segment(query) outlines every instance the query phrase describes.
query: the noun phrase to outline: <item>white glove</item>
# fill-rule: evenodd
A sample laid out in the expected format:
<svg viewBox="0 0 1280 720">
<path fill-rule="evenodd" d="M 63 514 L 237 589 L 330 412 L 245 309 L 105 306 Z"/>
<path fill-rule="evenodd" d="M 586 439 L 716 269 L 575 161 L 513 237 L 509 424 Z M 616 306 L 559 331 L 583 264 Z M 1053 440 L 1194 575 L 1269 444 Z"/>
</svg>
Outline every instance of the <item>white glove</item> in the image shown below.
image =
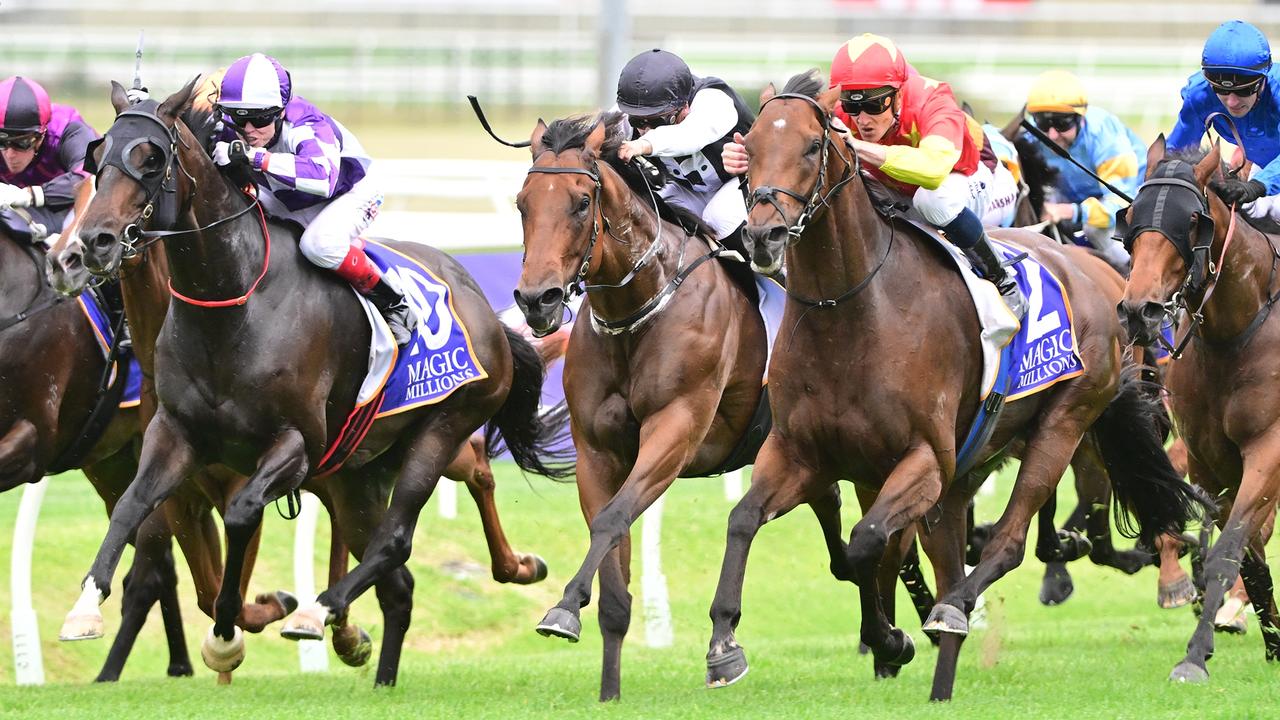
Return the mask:
<svg viewBox="0 0 1280 720">
<path fill-rule="evenodd" d="M 0 183 L 0 208 L 24 208 L 30 206 L 32 201 L 32 196 L 28 189 L 9 184 Z"/>
<path fill-rule="evenodd" d="M 146 88 L 130 88 L 126 90 L 126 96 L 131 106 L 132 105 L 136 105 L 149 99 L 150 99 L 149 93 Z"/>
<path fill-rule="evenodd" d="M 225 141 L 220 141 L 215 144 L 211 157 L 217 166 L 226 166 L 231 163 L 229 153 L 230 143 Z"/>
<path fill-rule="evenodd" d="M 251 147 L 241 139 L 232 142 L 220 141 L 215 144 L 212 155 L 215 164 L 219 166 L 226 166 L 236 163 L 251 167 L 259 153 L 265 153 L 263 149 Z M 238 154 L 232 151 L 237 145 L 244 154 Z"/>
</svg>

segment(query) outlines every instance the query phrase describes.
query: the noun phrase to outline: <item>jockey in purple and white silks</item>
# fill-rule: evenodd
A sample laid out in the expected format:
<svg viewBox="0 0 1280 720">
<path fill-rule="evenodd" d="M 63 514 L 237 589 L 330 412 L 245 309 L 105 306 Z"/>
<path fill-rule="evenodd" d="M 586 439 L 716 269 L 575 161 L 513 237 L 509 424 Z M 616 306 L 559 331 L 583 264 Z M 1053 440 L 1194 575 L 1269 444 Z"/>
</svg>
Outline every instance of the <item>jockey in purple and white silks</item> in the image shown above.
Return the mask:
<svg viewBox="0 0 1280 720">
<path fill-rule="evenodd" d="M 9 210 L 13 208 L 24 208 L 33 221 L 44 225 L 47 232 L 57 234 L 71 222 L 76 193 L 80 185 L 88 176 L 82 169 L 87 146 L 97 135 L 73 107 L 51 103 L 46 90 L 30 79 L 14 75 L 0 82 L 0 224 L 18 237 L 29 238 L 31 230 L 26 220 Z"/>
<path fill-rule="evenodd" d="M 260 200 L 268 215 L 298 222 L 305 228 L 300 240 L 300 251 L 312 263 L 335 272 L 379 308 L 400 347 L 407 343 L 419 322 L 400 289 L 391 284 L 366 255 L 359 238 L 378 214 L 384 196 L 367 174 L 371 160 L 352 133 L 304 99 L 293 95 L 290 74 L 273 58 L 257 52 L 232 62 L 222 79 L 216 106 L 225 124 L 212 153 L 217 165 L 243 164 L 250 167 Z"/>
</svg>

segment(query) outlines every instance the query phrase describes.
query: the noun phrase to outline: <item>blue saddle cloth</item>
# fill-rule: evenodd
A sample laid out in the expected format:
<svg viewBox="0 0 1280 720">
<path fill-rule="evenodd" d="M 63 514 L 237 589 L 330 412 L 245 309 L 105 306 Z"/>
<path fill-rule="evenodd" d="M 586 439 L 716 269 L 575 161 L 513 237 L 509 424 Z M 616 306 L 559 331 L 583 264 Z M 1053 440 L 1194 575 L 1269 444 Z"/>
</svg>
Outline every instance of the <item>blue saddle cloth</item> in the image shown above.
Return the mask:
<svg viewBox="0 0 1280 720">
<path fill-rule="evenodd" d="M 109 353 L 114 338 L 110 322 L 105 309 L 100 306 L 98 299 L 88 292 L 83 292 L 76 300 L 86 317 L 105 358 Z M 125 388 L 119 404 L 120 407 L 134 407 L 140 403 L 141 374 L 139 365 L 131 350 L 125 349 L 119 354 L 110 382 L 114 383 L 122 365 L 127 374 Z"/>
<path fill-rule="evenodd" d="M 1028 300 L 1028 311 L 1019 330 L 1002 351 L 994 387 L 984 400 L 957 457 L 957 476 L 968 471 L 981 459 L 975 456 L 989 438 L 1004 402 L 1029 396 L 1060 382 L 1084 374 L 1085 368 L 1076 348 L 1074 324 L 1069 301 L 1060 282 L 1047 268 L 1029 256 L 1013 265 L 1018 285 Z M 1007 260 L 1023 253 L 1021 249 L 994 241 L 993 245 L 1002 259 Z"/>
<path fill-rule="evenodd" d="M 394 279 L 416 312 L 420 322 L 410 343 L 399 351 L 383 387 L 383 399 L 376 417 L 402 412 L 421 406 L 440 402 L 460 387 L 489 376 L 476 356 L 468 331 L 453 306 L 454 293 L 449 284 L 416 260 L 375 242 L 366 241 L 365 251 L 384 274 Z"/>
</svg>

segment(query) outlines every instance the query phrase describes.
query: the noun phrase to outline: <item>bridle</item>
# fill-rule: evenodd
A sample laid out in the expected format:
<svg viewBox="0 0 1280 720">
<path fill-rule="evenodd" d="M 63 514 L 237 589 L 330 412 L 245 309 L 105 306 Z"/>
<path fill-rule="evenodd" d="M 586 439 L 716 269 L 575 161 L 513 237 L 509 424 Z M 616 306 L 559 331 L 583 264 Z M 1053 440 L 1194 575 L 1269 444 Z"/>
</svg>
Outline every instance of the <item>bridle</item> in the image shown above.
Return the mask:
<svg viewBox="0 0 1280 720">
<path fill-rule="evenodd" d="M 532 166 L 527 174 L 574 174 L 587 176 L 595 184 L 592 193 L 593 217 L 592 230 L 576 272 L 563 289 L 564 303 L 578 295 L 622 288 L 630 284 L 657 254 L 662 246 L 663 223 L 658 211 L 658 200 L 649 181 L 650 171 L 643 172 L 657 222 L 657 233 L 647 249 L 618 283 L 587 284 L 586 277 L 590 268 L 594 250 L 603 229 L 605 233 L 621 244 L 629 244 L 614 234 L 601 202 L 602 186 L 598 163 L 593 161 L 589 167 Z M 656 294 L 630 315 L 618 320 L 606 320 L 591 312 L 593 324 L 605 334 L 615 335 L 629 332 L 662 308 L 691 272 L 700 265 L 727 252 L 727 248 L 719 245 L 686 267 L 683 263 L 689 236 L 686 232 L 677 264 L 679 269 L 674 277 Z"/>
<path fill-rule="evenodd" d="M 144 226 L 154 223 L 170 227 L 177 222 L 179 211 L 175 169 L 181 171 L 191 184 L 193 197 L 198 183 L 182 163 L 177 144 L 189 147 L 179 134 L 177 123 L 167 126 L 154 110 L 159 106 L 154 100 L 148 100 L 120 113 L 104 137 L 89 144 L 83 169 L 94 176 L 95 182 L 105 167 L 115 167 L 140 185 L 146 194 L 146 201 L 138 219 L 126 225 L 121 237 L 122 259 L 128 259 L 144 252 L 149 246 L 166 237 L 200 233 L 236 219 L 257 208 L 261 219 L 266 246 L 262 271 L 247 292 L 239 297 L 226 300 L 207 301 L 186 297 L 169 285 L 172 296 L 184 302 L 204 307 L 224 307 L 244 304 L 253 293 L 267 273 L 270 259 L 270 238 L 261 206 L 256 195 L 249 193 L 250 202 L 236 212 L 196 228 L 177 230 L 143 230 Z M 142 144 L 150 144 L 162 154 L 163 171 L 145 172 L 128 160 L 132 151 Z M 120 121 L 130 118 L 140 118 L 147 130 L 134 137 L 122 137 Z M 100 145 L 104 159 L 100 162 L 94 159 Z"/>
<path fill-rule="evenodd" d="M 809 104 L 817 113 L 823 128 L 823 136 L 818 175 L 811 193 L 807 196 L 786 188 L 765 185 L 756 187 L 751 191 L 747 204 L 748 212 L 761 202 L 770 203 L 785 223 L 788 217 L 785 209 L 779 204 L 777 195 L 781 193 L 803 204 L 803 208 L 796 220 L 787 226 L 789 246 L 799 240 L 807 225 L 821 208 L 828 207 L 837 193 L 861 171 L 856 153 L 852 154 L 852 163 L 837 151 L 845 166 L 843 176 L 824 195 L 822 191 L 826 182 L 826 169 L 830 149 L 834 143 L 832 139 L 832 117 L 813 97 L 798 93 L 782 93 L 771 98 L 761 106 L 761 110 L 771 102 L 782 99 L 799 99 Z"/>
</svg>

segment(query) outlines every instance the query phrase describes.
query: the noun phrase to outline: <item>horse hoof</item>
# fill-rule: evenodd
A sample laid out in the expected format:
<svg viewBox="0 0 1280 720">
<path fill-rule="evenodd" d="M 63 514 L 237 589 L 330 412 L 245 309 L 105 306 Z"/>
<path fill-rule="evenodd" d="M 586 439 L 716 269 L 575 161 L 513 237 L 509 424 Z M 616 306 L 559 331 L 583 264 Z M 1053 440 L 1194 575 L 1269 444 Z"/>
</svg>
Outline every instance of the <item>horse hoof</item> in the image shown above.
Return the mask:
<svg viewBox="0 0 1280 720">
<path fill-rule="evenodd" d="M 1171 673 L 1169 678 L 1171 682 L 1190 683 L 1197 684 L 1207 682 L 1209 678 L 1209 674 L 1205 668 L 1189 661 L 1183 661 L 1176 666 Z"/>
<path fill-rule="evenodd" d="M 352 667 L 361 667 L 368 663 L 371 657 L 373 647 L 370 635 L 362 628 L 355 626 L 349 626 L 341 631 L 335 631 L 333 635 L 333 649 L 343 663 Z"/>
<path fill-rule="evenodd" d="M 1197 589 L 1191 579 L 1184 575 L 1181 579 L 1169 585 L 1159 585 L 1158 590 L 1158 605 L 1164 609 L 1175 609 L 1195 602 L 1199 596 Z"/>
<path fill-rule="evenodd" d="M 537 583 L 545 579 L 549 573 L 545 562 L 540 556 L 533 554 L 520 554 L 517 571 L 511 579 L 503 581 L 524 585 L 529 585 Z M 532 573 L 527 575 L 522 572 L 531 567 Z"/>
<path fill-rule="evenodd" d="M 530 582 L 530 584 L 540 582 L 548 577 L 548 567 L 545 561 L 539 555 L 533 555 L 532 557 L 535 564 L 535 573 L 533 578 Z"/>
<path fill-rule="evenodd" d="M 326 608 L 317 602 L 291 614 L 285 622 L 280 631 L 282 637 L 292 640 L 324 640 L 324 628 L 328 621 L 329 614 Z"/>
<path fill-rule="evenodd" d="M 1060 605 L 1070 598 L 1074 591 L 1073 581 L 1068 571 L 1064 565 L 1058 563 L 1054 563 L 1046 566 L 1046 571 L 1039 594 L 1039 600 L 1043 605 L 1050 606 Z"/>
<path fill-rule="evenodd" d="M 228 673 L 238 668 L 245 658 L 245 650 L 242 629 L 233 626 L 233 636 L 231 640 L 224 640 L 216 634 L 212 625 L 201 646 L 201 656 L 206 666 L 213 671 L 221 673 Z"/>
<path fill-rule="evenodd" d="M 1214 623 L 1214 631 L 1234 634 L 1243 634 L 1247 631 L 1246 604 L 1235 597 L 1230 597 L 1223 604 L 1215 616 Z"/>
<path fill-rule="evenodd" d="M 967 618 L 959 608 L 945 603 L 940 603 L 934 607 L 923 626 L 923 631 L 929 635 L 952 634 L 966 637 L 970 629 Z"/>
<path fill-rule="evenodd" d="M 898 652 L 892 657 L 876 657 L 877 663 L 898 668 L 910 663 L 916 655 L 914 641 L 910 635 L 898 628 L 891 628 L 890 637 L 886 646 L 891 648 L 896 641 L 898 645 Z M 896 670 L 890 677 L 897 676 Z"/>
<path fill-rule="evenodd" d="M 707 662 L 706 687 L 711 688 L 720 688 L 729 686 L 741 680 L 747 673 L 749 668 L 742 646 L 736 646 L 722 653 L 708 655 Z"/>
<path fill-rule="evenodd" d="M 194 672 L 193 668 L 188 661 L 184 663 L 177 663 L 169 665 L 166 672 L 167 676 L 176 678 L 181 677 L 189 677 L 193 676 Z"/>
<path fill-rule="evenodd" d="M 566 639 L 575 644 L 580 639 L 581 625 L 578 615 L 560 607 L 554 607 L 546 614 L 541 622 L 537 625 L 536 630 L 539 634 L 545 637 L 558 637 Z"/>
<path fill-rule="evenodd" d="M 297 608 L 299 604 L 296 596 L 286 591 L 280 590 L 275 593 L 275 597 L 282 607 L 284 611 L 285 616 L 292 614 Z"/>
<path fill-rule="evenodd" d="M 61 641 L 74 641 L 98 639 L 104 637 L 104 620 L 100 612 L 95 612 L 91 614 L 81 614 L 73 612 L 67 616 L 58 636 Z"/>
</svg>

